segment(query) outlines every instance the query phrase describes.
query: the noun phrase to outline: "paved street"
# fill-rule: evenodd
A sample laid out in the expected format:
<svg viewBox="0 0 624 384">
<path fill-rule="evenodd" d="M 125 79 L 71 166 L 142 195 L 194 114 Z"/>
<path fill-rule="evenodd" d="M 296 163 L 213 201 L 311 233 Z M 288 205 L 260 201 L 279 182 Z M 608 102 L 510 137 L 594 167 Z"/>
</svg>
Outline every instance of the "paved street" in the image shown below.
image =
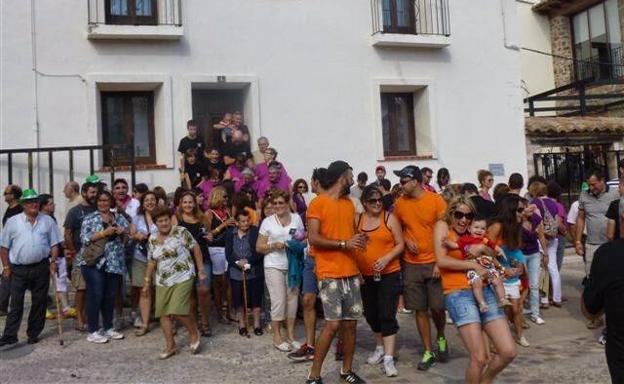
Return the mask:
<svg viewBox="0 0 624 384">
<path fill-rule="evenodd" d="M 305 363 L 294 364 L 271 346 L 271 335 L 247 339 L 238 336 L 235 326 L 214 326 L 215 336 L 203 340 L 203 352 L 193 357 L 187 352 L 188 338 L 184 330 L 178 334 L 178 346 L 183 352 L 166 361 L 158 361 L 157 356 L 162 346 L 162 335 L 159 328 L 142 338 L 136 338 L 129 329 L 125 329 L 127 339 L 102 345 L 87 344 L 84 335 L 72 330 L 72 321 L 65 321 L 65 347 L 59 347 L 56 336 L 56 322 L 48 322 L 40 343 L 34 346 L 25 344 L 25 328 L 21 329 L 21 341 L 16 345 L 0 350 L 0 383 L 132 383 L 139 382 L 162 383 L 182 382 L 223 383 L 302 383 L 309 365 Z M 603 349 L 596 341 L 600 331 L 588 331 L 579 310 L 580 281 L 583 275 L 583 267 L 578 256 L 566 257 L 563 276 L 565 286 L 564 293 L 569 299 L 561 309 L 552 308 L 543 313 L 547 324 L 539 327 L 532 323 L 526 335 L 531 344 L 530 348 L 520 348 L 520 354 L 499 379 L 499 383 L 605 383 L 609 381 Z M 367 325 L 363 322 L 359 324 L 357 352 L 355 365 L 358 373 L 370 383 L 461 383 L 467 358 L 453 326 L 449 326 L 448 333 L 452 359 L 447 364 L 439 364 L 426 373 L 418 372 L 415 367 L 421 346 L 412 317 L 400 314 L 401 329 L 398 342 L 398 367 L 400 376 L 392 379 L 384 378 L 379 369 L 365 364 L 367 353 L 374 348 Z M 339 368 L 331 354 L 323 370 L 326 383 L 336 383 Z M 303 336 L 303 330 L 299 326 L 297 334 Z M 3 317 L 0 326 L 5 327 Z"/>
</svg>

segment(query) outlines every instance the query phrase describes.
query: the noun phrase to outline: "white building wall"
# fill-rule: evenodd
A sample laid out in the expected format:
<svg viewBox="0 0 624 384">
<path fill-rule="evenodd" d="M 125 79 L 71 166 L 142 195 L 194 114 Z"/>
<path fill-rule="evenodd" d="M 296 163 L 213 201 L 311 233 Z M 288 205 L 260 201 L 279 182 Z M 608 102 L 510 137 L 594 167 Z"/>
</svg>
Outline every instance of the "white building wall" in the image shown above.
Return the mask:
<svg viewBox="0 0 624 384">
<path fill-rule="evenodd" d="M 325 166 L 334 159 L 347 159 L 356 171 L 373 172 L 376 165 L 383 164 L 390 170 L 412 163 L 433 168 L 448 167 L 454 181 L 476 181 L 476 170 L 497 162 L 504 165 L 505 175 L 495 179 L 504 182 L 512 171 L 527 174 L 520 81 L 521 64 L 519 51 L 505 46 L 510 34 L 517 35 L 516 27 L 503 19 L 503 4 L 510 18 L 509 0 L 451 0 L 451 44 L 442 49 L 372 47 L 371 8 L 368 0 L 315 1 L 275 0 L 183 0 L 183 38 L 178 41 L 116 41 L 87 39 L 87 2 L 71 0 L 35 0 L 36 55 L 38 72 L 39 146 L 100 144 L 98 87 L 107 82 L 158 83 L 155 117 L 158 163 L 168 166 L 166 170 L 138 171 L 137 180 L 172 190 L 177 183 L 176 144 L 185 134 L 185 122 L 192 116 L 191 93 L 193 83 L 214 82 L 219 75 L 249 84 L 245 118 L 254 136 L 267 135 L 293 177 L 309 177 L 314 166 Z M 4 0 L 1 12 L 1 148 L 29 147 L 35 145 L 30 1 Z M 378 86 L 385 84 L 430 84 L 427 117 L 430 138 L 421 138 L 431 158 L 383 161 Z M 68 180 L 62 157 L 55 158 L 55 180 L 59 185 Z M 47 161 L 42 155 L 39 190 L 47 191 Z M 5 157 L 1 157 L 1 183 L 7 183 Z M 14 171 L 15 181 L 26 185 L 23 169 Z M 75 176 L 80 181 L 87 175 L 84 171 Z M 79 159 L 88 165 L 86 154 Z"/>
</svg>

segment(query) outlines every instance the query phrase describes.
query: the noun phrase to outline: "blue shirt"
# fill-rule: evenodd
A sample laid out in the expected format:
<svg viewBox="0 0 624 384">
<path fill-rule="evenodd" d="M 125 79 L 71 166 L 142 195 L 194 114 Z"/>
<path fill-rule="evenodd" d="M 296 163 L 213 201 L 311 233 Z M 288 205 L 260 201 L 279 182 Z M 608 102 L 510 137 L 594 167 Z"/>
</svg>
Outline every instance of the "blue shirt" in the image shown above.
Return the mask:
<svg viewBox="0 0 624 384">
<path fill-rule="evenodd" d="M 115 236 L 114 239 L 107 241 L 104 250 L 104 256 L 99 259 L 96 264 L 97 269 L 104 269 L 105 272 L 119 274 L 125 274 L 125 248 L 120 236 Z M 80 236 L 83 245 L 81 252 L 90 244 L 92 236 L 96 233 L 105 229 L 100 212 L 96 211 L 85 216 L 82 222 Z M 116 214 L 115 221 L 118 226 L 128 230 L 129 224 L 123 215 Z M 80 257 L 79 265 L 86 265 L 84 259 Z"/>
<path fill-rule="evenodd" d="M 38 214 L 33 224 L 31 224 L 24 212 L 12 217 L 7 221 L 2 233 L 0 246 L 9 250 L 9 259 L 11 264 L 24 265 L 35 264 L 49 257 L 52 247 L 62 242 L 61 234 L 55 221 L 49 215 Z"/>
<path fill-rule="evenodd" d="M 505 258 L 499 258 L 500 263 L 505 269 L 512 268 L 518 268 L 521 264 L 525 264 L 526 260 L 524 255 L 520 249 L 511 250 L 503 245 L 503 250 L 506 256 Z M 506 278 L 504 282 L 506 284 L 518 284 L 520 281 L 518 276 Z"/>
</svg>

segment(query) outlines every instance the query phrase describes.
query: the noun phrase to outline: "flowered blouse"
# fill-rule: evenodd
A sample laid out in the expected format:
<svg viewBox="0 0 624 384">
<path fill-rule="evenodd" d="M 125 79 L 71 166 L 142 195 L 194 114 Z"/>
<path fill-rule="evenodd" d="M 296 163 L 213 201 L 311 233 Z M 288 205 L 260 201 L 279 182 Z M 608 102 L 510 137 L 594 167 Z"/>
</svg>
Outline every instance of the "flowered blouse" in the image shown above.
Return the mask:
<svg viewBox="0 0 624 384">
<path fill-rule="evenodd" d="M 104 249 L 104 256 L 97 261 L 96 266 L 99 270 L 103 268 L 105 272 L 119 274 L 125 274 L 125 249 L 121 236 L 115 236 L 112 240 L 109 238 Z M 100 212 L 96 211 L 86 215 L 82 222 L 80 236 L 83 245 L 81 252 L 90 244 L 92 236 L 96 233 L 105 229 Z M 127 230 L 130 225 L 123 215 L 114 215 L 114 219 L 117 226 L 121 227 Z M 86 265 L 84 259 L 80 257 L 79 265 Z"/>
<path fill-rule="evenodd" d="M 174 226 L 169 234 L 162 243 L 158 240 L 158 236 L 150 236 L 148 243 L 148 260 L 154 260 L 157 264 L 155 285 L 169 287 L 186 281 L 195 277 L 195 269 L 192 254 L 192 249 L 197 243 L 189 231 L 180 226 Z"/>
</svg>

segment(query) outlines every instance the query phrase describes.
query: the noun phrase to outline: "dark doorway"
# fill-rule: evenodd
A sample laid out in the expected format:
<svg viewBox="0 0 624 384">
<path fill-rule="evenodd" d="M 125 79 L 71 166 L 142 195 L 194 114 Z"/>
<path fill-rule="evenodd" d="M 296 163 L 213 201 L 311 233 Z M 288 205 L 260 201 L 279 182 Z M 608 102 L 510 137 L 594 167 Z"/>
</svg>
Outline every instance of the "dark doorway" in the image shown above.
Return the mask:
<svg viewBox="0 0 624 384">
<path fill-rule="evenodd" d="M 238 111 L 242 112 L 244 117 L 244 99 L 245 89 L 192 89 L 192 99 L 193 119 L 199 123 L 200 131 L 204 138 L 207 148 L 214 147 L 220 148 L 222 144 L 219 132 L 213 129 L 213 125 L 220 122 L 225 113 Z"/>
</svg>

